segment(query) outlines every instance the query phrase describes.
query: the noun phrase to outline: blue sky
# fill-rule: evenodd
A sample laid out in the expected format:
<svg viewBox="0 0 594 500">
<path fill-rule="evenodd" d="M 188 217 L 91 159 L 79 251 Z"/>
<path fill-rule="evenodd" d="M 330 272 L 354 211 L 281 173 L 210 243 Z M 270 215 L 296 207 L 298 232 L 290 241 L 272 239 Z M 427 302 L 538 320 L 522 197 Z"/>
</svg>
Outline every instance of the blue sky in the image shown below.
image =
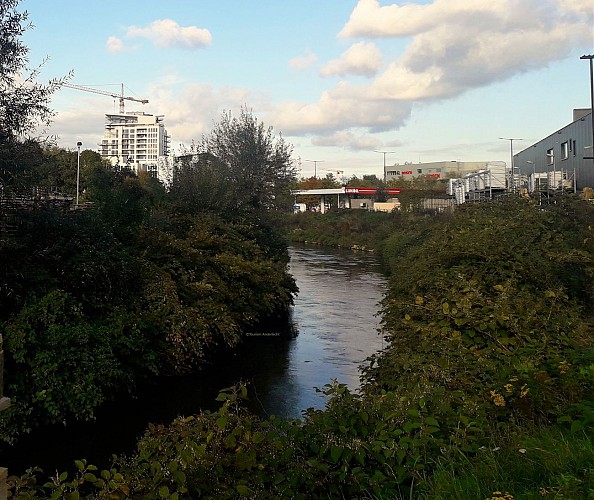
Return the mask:
<svg viewBox="0 0 594 500">
<path fill-rule="evenodd" d="M 32 67 L 49 58 L 42 68 L 41 81 L 74 73 L 69 82 L 117 93 L 124 82 L 126 95 L 150 100 L 146 105 L 126 100 L 126 109 L 164 115 L 174 152 L 207 134 L 224 110 L 237 114 L 243 105 L 294 146 L 294 157 L 304 177 L 312 176 L 316 159 L 318 175 L 341 170 L 345 176 L 382 173 L 383 155 L 375 151 L 387 151 L 386 164 L 423 161 L 509 161 L 510 143 L 498 137 L 526 139 L 514 142 L 514 153 L 571 122 L 573 108 L 590 108 L 589 64 L 579 56 L 594 53 L 594 7 L 591 0 L 215 0 L 105 0 L 90 2 L 67 0 L 21 0 L 20 10 L 26 9 L 35 28 L 24 35 Z M 95 149 L 102 136 L 104 115 L 118 109 L 111 97 L 63 88 L 55 96 L 51 104 L 57 115 L 50 133 L 57 135 L 59 146 L 75 148 L 80 139 L 84 148 Z"/>
</svg>

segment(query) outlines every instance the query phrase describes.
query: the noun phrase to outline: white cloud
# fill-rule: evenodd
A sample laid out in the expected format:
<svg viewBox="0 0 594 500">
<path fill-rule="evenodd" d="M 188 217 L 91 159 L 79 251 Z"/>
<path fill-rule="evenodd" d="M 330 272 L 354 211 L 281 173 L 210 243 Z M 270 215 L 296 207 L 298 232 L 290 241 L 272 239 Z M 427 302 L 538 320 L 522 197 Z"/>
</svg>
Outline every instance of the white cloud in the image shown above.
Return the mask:
<svg viewBox="0 0 594 500">
<path fill-rule="evenodd" d="M 458 26 L 462 34 L 470 28 L 489 29 L 514 29 L 525 26 L 529 19 L 532 23 L 539 17 L 559 8 L 559 0 L 477 0 L 473 1 L 463 0 L 437 0 L 422 4 L 411 3 L 401 6 L 396 5 L 380 6 L 379 0 L 360 0 L 351 15 L 349 20 L 338 36 L 345 37 L 367 37 L 372 38 L 413 36 L 440 26 Z M 568 2 L 581 0 L 564 0 Z"/>
<path fill-rule="evenodd" d="M 172 147 L 176 150 L 180 144 L 188 145 L 193 141 L 199 142 L 201 137 L 212 129 L 213 123 L 218 122 L 223 111 L 238 112 L 246 103 L 257 104 L 258 97 L 252 94 L 246 89 L 227 87 L 214 88 L 207 84 L 186 84 L 178 94 L 172 87 L 172 83 L 179 83 L 179 78 L 170 75 L 164 78 L 149 89 L 148 94 L 152 113 L 165 115 L 167 129 L 172 139 Z"/>
<path fill-rule="evenodd" d="M 299 70 L 307 69 L 316 63 L 318 59 L 316 55 L 308 51 L 306 54 L 290 59 L 288 64 L 291 68 Z"/>
<path fill-rule="evenodd" d="M 341 58 L 330 61 L 319 73 L 323 76 L 330 76 L 339 75 L 343 76 L 350 75 L 371 76 L 375 75 L 382 65 L 382 58 L 381 51 L 373 43 L 365 42 L 358 42 L 352 46 L 339 57 Z"/>
<path fill-rule="evenodd" d="M 386 71 L 371 85 L 370 92 L 374 98 L 418 100 L 451 97 L 470 89 L 507 78 L 515 74 L 535 69 L 568 56 L 572 49 L 589 46 L 592 39 L 592 8 L 587 12 L 585 0 L 498 0 L 469 2 L 465 0 L 439 0 L 426 4 L 393 5 L 381 7 L 377 0 L 360 0 L 340 36 L 397 37 L 412 37 L 404 53 L 389 65 Z"/>
<path fill-rule="evenodd" d="M 391 148 L 401 147 L 405 145 L 404 144 L 401 140 L 397 139 L 393 139 L 393 140 L 386 141 L 385 146 Z"/>
<path fill-rule="evenodd" d="M 130 26 L 127 30 L 126 35 L 130 38 L 145 38 L 150 40 L 158 47 L 173 47 L 185 49 L 191 49 L 200 48 L 209 45 L 212 41 L 212 36 L 209 30 L 194 26 L 184 27 L 180 26 L 176 21 L 169 19 L 157 20 L 145 27 Z"/>
<path fill-rule="evenodd" d="M 214 123 L 219 122 L 223 111 L 230 111 L 234 114 L 238 114 L 242 106 L 250 105 L 257 109 L 262 109 L 269 98 L 242 88 L 224 87 L 215 88 L 207 84 L 189 83 L 177 74 L 166 74 L 144 91 L 142 97 L 148 99 L 149 103 L 145 105 L 139 103 L 126 101 L 126 111 L 142 111 L 156 115 L 164 115 L 166 128 L 171 137 L 171 148 L 177 153 L 181 144 L 188 146 L 193 141 L 199 142 L 204 134 L 209 133 Z M 75 146 L 77 141 L 81 140 L 85 149 L 97 149 L 103 135 L 105 113 L 118 112 L 119 106 L 118 99 L 112 99 L 111 105 L 108 97 L 96 96 L 72 91 L 72 95 L 68 97 L 68 106 L 56 116 L 49 133 L 59 135 L 58 144 L 66 148 Z"/>
<path fill-rule="evenodd" d="M 593 9 L 591 0 L 559 0 L 559 5 L 562 10 L 570 12 L 578 12 L 585 15 L 593 16 Z"/>
<path fill-rule="evenodd" d="M 582 0 L 435 0 L 430 3 L 380 6 L 378 0 L 360 0 L 340 33 L 341 37 L 383 38 L 389 54 L 390 37 L 407 43 L 405 50 L 397 54 L 369 85 L 356 85 L 343 81 L 331 89 L 324 91 L 316 103 L 285 102 L 270 112 L 270 120 L 285 132 L 304 135 L 344 130 L 361 127 L 374 131 L 398 129 L 405 123 L 415 105 L 421 102 L 451 98 L 472 89 L 486 86 L 521 73 L 541 68 L 552 62 L 563 59 L 579 48 L 590 50 L 592 38 L 592 11 L 590 2 Z M 362 42 L 353 46 L 338 59 L 329 63 L 322 71 L 323 75 L 337 74 L 346 75 L 362 71 L 364 63 L 370 63 L 368 71 L 379 68 L 377 60 L 365 61 L 362 55 L 366 50 L 378 56 L 371 43 Z"/>
<path fill-rule="evenodd" d="M 341 131 L 329 135 L 313 137 L 311 143 L 315 146 L 337 147 L 353 151 L 368 151 L 381 146 L 381 141 L 370 135 L 363 135 L 355 136 L 352 132 L 346 131 Z"/>
<path fill-rule="evenodd" d="M 371 100 L 367 97 L 367 88 L 350 86 L 346 83 L 342 83 L 330 91 L 324 92 L 317 103 L 309 104 L 294 102 L 285 102 L 272 109 L 266 117 L 266 121 L 272 123 L 283 133 L 295 135 L 303 135 L 350 129 L 354 127 L 365 127 L 372 131 L 378 131 L 398 128 L 403 125 L 410 114 L 412 107 L 412 102 L 399 101 Z"/>
<path fill-rule="evenodd" d="M 110 36 L 107 41 L 106 44 L 107 50 L 112 53 L 119 53 L 123 51 L 124 49 L 124 45 L 123 41 L 119 38 L 115 36 Z"/>
<path fill-rule="evenodd" d="M 72 104 L 74 105 L 69 109 L 57 113 L 51 126 L 49 129 L 49 133 L 57 136 L 57 144 L 62 147 L 66 148 L 75 149 L 78 141 L 83 142 L 83 149 L 98 150 L 98 145 L 101 139 L 103 132 L 104 114 L 99 111 L 94 111 L 100 108 L 97 104 L 97 99 L 78 97 Z"/>
</svg>

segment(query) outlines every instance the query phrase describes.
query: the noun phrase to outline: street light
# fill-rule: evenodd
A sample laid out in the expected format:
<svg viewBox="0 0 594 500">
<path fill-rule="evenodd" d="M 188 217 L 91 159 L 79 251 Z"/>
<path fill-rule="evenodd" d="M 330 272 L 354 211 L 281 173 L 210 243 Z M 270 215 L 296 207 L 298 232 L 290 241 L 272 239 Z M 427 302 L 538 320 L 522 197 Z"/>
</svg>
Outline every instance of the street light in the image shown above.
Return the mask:
<svg viewBox="0 0 594 500">
<path fill-rule="evenodd" d="M 556 185 L 555 187 L 556 181 L 556 174 L 555 157 L 554 148 L 551 153 L 546 153 L 547 157 L 551 158 L 552 165 L 553 169 L 553 177 L 552 181 L 554 186 L 554 192 L 556 189 Z M 548 190 L 550 191 L 550 182 L 547 182 L 548 186 Z"/>
<path fill-rule="evenodd" d="M 533 169 L 532 185 L 532 189 L 531 192 L 537 191 L 536 190 L 536 176 L 535 165 L 534 161 L 528 160 L 526 160 L 526 163 L 530 165 L 532 165 Z"/>
<path fill-rule="evenodd" d="M 322 160 L 306 160 L 308 159 L 304 160 L 308 162 L 313 162 L 314 164 L 314 177 L 317 178 L 317 163 L 320 163 L 324 161 Z"/>
<path fill-rule="evenodd" d="M 384 151 L 374 150 L 374 152 L 383 154 L 383 179 L 385 183 L 386 181 L 386 154 L 396 153 L 392 151 Z"/>
<path fill-rule="evenodd" d="M 80 173 L 80 151 L 82 144 L 83 143 L 79 141 L 77 144 L 78 153 L 77 156 L 77 169 L 76 190 L 76 207 L 78 207 L 79 203 L 79 195 Z"/>
<path fill-rule="evenodd" d="M 517 138 L 511 138 L 499 137 L 499 139 L 504 140 L 509 140 L 510 142 L 510 160 L 511 176 L 510 180 L 512 185 L 512 189 L 513 187 L 515 191 L 514 173 L 513 156 L 513 141 L 516 140 L 523 140 L 525 139 Z"/>
<path fill-rule="evenodd" d="M 593 63 L 594 55 L 584 55 L 579 58 L 585 60 L 589 60 L 590 76 L 590 83 L 591 105 L 591 113 L 592 135 L 592 143 L 594 146 L 594 72 Z M 594 156 L 590 157 L 583 158 L 586 159 L 590 159 L 594 160 Z"/>
</svg>

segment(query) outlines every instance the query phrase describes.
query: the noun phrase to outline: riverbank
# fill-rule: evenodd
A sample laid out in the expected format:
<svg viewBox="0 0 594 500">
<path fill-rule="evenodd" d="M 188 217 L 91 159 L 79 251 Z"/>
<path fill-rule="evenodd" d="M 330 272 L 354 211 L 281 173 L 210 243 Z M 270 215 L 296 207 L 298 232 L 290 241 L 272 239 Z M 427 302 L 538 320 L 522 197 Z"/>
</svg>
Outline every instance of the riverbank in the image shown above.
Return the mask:
<svg viewBox="0 0 594 500">
<path fill-rule="evenodd" d="M 594 208 L 578 199 L 562 197 L 553 205 L 543 208 L 526 199 L 514 198 L 463 207 L 447 217 L 402 219 L 382 243 L 382 258 L 392 273 L 382 315 L 387 346 L 363 372 L 363 392 L 359 395 L 340 382 L 321 389 L 328 398 L 325 409 L 307 411 L 300 423 L 290 419 L 260 418 L 244 410 L 241 403 L 250 394 L 244 386 L 231 387 L 218 396 L 223 405 L 215 413 L 177 420 L 171 426 L 151 428 L 139 444 L 138 454 L 118 464 L 120 475 L 112 490 L 141 496 L 149 491 L 189 496 L 223 494 L 229 497 L 346 497 L 369 496 L 399 498 L 586 498 L 594 485 L 592 434 L 593 382 L 590 376 L 594 353 L 590 321 L 594 273 Z"/>
<path fill-rule="evenodd" d="M 392 231 L 395 231 L 398 226 L 399 215 L 380 212 L 371 212 L 360 210 L 333 210 L 325 214 L 306 212 L 295 214 L 287 221 L 286 234 L 288 240 L 295 243 L 302 243 L 350 249 L 358 251 L 378 252 L 382 243 Z"/>
</svg>

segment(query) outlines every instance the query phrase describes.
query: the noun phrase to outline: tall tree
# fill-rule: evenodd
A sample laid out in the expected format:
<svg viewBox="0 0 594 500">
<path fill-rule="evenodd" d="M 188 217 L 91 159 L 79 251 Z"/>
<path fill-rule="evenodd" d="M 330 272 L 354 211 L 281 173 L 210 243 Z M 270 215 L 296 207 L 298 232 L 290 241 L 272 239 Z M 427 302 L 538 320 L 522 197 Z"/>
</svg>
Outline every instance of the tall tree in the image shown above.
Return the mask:
<svg viewBox="0 0 594 500">
<path fill-rule="evenodd" d="M 267 128 L 246 108 L 242 108 L 239 117 L 233 117 L 230 111 L 224 113 L 209 135 L 203 137 L 199 147 L 201 153 L 208 153 L 218 160 L 227 174 L 224 180 L 228 190 L 234 195 L 236 209 L 243 210 L 278 209 L 290 209 L 292 202 L 290 195 L 290 185 L 295 179 L 296 169 L 291 156 L 293 147 L 285 142 L 282 136 L 274 137 L 272 126 Z"/>
<path fill-rule="evenodd" d="M 22 171 L 21 162 L 22 144 L 38 126 L 48 126 L 54 114 L 49 107 L 49 101 L 53 93 L 59 86 L 59 80 L 53 80 L 46 84 L 41 84 L 36 81 L 41 67 L 31 69 L 28 65 L 28 49 L 20 39 L 24 33 L 33 27 L 28 21 L 28 11 L 16 11 L 21 0 L 1 0 L 0 5 L 0 183 L 6 184 L 14 181 L 14 177 Z"/>
<path fill-rule="evenodd" d="M 173 179 L 169 190 L 176 201 L 177 209 L 187 213 L 205 212 L 224 213 L 235 208 L 236 202 L 235 193 L 229 189 L 228 182 L 230 175 L 230 167 L 209 153 L 198 153 L 196 145 L 192 144 L 190 148 L 185 149 L 175 160 Z"/>
</svg>

